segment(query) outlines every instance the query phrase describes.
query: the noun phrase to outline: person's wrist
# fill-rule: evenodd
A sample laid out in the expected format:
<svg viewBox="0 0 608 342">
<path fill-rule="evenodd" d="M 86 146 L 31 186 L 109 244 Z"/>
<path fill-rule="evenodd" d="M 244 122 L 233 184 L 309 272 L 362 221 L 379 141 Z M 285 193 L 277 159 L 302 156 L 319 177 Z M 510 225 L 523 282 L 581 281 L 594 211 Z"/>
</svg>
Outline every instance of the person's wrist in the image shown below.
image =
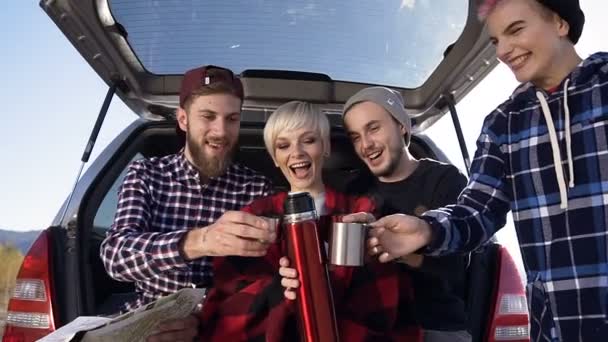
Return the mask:
<svg viewBox="0 0 608 342">
<path fill-rule="evenodd" d="M 421 217 L 419 217 L 418 227 L 418 231 L 420 238 L 422 242 L 422 246 L 417 250 L 413 253 L 423 255 L 428 253 L 428 248 L 432 245 L 436 238 L 436 233 L 433 225 L 428 222 Z"/>
<path fill-rule="evenodd" d="M 206 256 L 210 254 L 209 249 L 209 242 L 207 238 L 207 236 L 209 232 L 209 227 L 206 227 L 199 229 L 200 235 L 198 238 L 200 249 L 200 256 Z"/>
<path fill-rule="evenodd" d="M 195 259 L 208 255 L 208 250 L 206 240 L 206 236 L 208 232 L 208 227 L 190 230 L 186 233 L 180 245 L 180 253 L 184 259 L 189 261 Z"/>
</svg>

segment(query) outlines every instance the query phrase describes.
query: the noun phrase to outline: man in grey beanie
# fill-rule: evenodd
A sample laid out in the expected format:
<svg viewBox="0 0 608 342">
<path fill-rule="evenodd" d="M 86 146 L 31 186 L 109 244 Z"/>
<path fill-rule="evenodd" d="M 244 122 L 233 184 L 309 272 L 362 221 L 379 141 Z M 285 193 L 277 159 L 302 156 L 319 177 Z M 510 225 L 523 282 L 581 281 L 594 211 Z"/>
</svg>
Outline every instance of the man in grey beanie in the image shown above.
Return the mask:
<svg viewBox="0 0 608 342">
<path fill-rule="evenodd" d="M 381 216 L 399 213 L 416 215 L 430 209 L 453 203 L 466 184 L 467 179 L 456 167 L 429 159 L 417 160 L 408 150 L 411 138 L 411 121 L 405 110 L 403 99 L 400 93 L 385 87 L 372 87 L 361 90 L 348 100 L 343 109 L 344 126 L 360 159 L 364 161 L 376 178 L 371 188 L 367 191 L 378 205 Z M 414 315 L 424 330 L 425 341 L 441 342 L 446 341 L 470 341 L 471 337 L 468 331 L 465 297 L 465 280 L 467 256 L 427 257 L 420 255 L 412 255 L 398 260 L 404 264 L 404 271 L 411 274 L 415 295 Z M 352 220 L 373 222 L 371 215 L 364 214 L 350 215 Z"/>
</svg>

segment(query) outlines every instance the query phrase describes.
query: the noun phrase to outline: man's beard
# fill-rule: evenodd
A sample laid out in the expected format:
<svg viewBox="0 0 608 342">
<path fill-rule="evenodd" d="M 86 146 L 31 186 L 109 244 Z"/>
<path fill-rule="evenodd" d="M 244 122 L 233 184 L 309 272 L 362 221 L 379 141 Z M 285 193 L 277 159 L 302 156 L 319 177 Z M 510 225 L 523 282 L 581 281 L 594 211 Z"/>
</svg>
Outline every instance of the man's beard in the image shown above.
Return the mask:
<svg viewBox="0 0 608 342">
<path fill-rule="evenodd" d="M 197 168 L 202 178 L 210 178 L 219 176 L 225 173 L 228 168 L 232 163 L 234 155 L 235 155 L 237 146 L 236 142 L 233 144 L 223 157 L 213 156 L 209 156 L 205 153 L 204 146 L 204 137 L 202 141 L 198 142 L 193 138 L 192 134 L 187 134 L 186 139 L 186 145 L 191 155 L 193 165 Z M 225 140 L 220 142 L 216 140 L 210 139 L 212 142 L 214 141 L 225 144 Z"/>
<path fill-rule="evenodd" d="M 389 155 L 389 163 L 384 169 L 378 170 L 373 174 L 377 177 L 391 177 L 395 173 L 404 154 L 402 146 L 395 147 L 395 146 L 391 147 L 389 146 L 386 150 Z"/>
</svg>

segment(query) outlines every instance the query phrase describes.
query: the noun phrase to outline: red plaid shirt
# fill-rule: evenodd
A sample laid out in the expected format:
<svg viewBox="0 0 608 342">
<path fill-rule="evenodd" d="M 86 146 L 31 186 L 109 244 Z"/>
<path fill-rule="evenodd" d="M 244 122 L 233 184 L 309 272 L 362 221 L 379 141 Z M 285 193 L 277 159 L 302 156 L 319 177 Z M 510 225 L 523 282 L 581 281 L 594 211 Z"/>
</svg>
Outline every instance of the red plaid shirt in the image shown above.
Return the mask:
<svg viewBox="0 0 608 342">
<path fill-rule="evenodd" d="M 214 286 L 207 298 L 201 314 L 202 341 L 246 341 L 256 340 L 277 341 L 298 340 L 295 318 L 295 302 L 284 299 L 278 271 L 280 257 L 287 255 L 283 243 L 277 242 L 269 247 L 267 255 L 259 258 L 235 257 L 214 257 Z M 422 341 L 421 331 L 412 314 L 413 292 L 409 276 L 395 263 L 383 264 L 371 261 L 363 267 L 349 267 L 331 266 L 330 273 L 340 336 L 342 341 Z M 372 212 L 375 207 L 369 198 L 346 196 L 327 188 L 325 204 L 329 215 L 363 211 Z M 281 193 L 258 199 L 242 210 L 258 215 L 281 215 L 286 193 Z M 327 236 L 326 232 L 321 232 L 321 236 Z"/>
</svg>

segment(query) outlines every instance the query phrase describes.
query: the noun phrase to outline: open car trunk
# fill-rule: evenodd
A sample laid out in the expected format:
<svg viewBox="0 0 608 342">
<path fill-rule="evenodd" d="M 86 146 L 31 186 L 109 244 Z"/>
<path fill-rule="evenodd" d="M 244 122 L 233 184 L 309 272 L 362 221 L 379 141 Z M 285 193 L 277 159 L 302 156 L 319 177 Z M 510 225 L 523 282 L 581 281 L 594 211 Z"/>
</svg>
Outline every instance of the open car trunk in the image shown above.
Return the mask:
<svg viewBox="0 0 608 342">
<path fill-rule="evenodd" d="M 95 179 L 91 179 L 91 186 L 81 200 L 81 205 L 78 216 L 78 237 L 81 263 L 79 268 L 82 277 L 73 281 L 82 285 L 79 290 L 82 309 L 77 315 L 94 315 L 115 313 L 119 306 L 132 297 L 134 289 L 132 283 L 123 283 L 112 280 L 106 273 L 99 255 L 99 247 L 112 222 L 115 211 L 119 188 L 129 163 L 134 159 L 162 156 L 179 151 L 182 144 L 175 131 L 175 122 L 147 122 L 138 121 L 130 129 L 131 133 L 123 135 L 124 139 L 118 146 L 111 146 L 107 150 L 115 156 L 102 170 L 98 170 L 94 163 L 87 173 L 96 173 Z M 341 191 L 363 191 L 372 180 L 372 176 L 353 151 L 352 144 L 342 129 L 334 128 L 331 135 L 332 147 L 331 155 L 324 165 L 323 176 L 327 185 Z M 276 191 L 288 190 L 288 184 L 281 172 L 275 166 L 265 148 L 263 141 L 263 123 L 242 123 L 238 151 L 235 160 L 271 178 Z M 423 137 L 414 136 L 412 140 L 412 150 L 420 157 L 442 158 L 437 155 Z M 64 289 L 57 289 L 55 295 L 60 297 L 74 295 Z M 75 318 L 73 312 L 60 320 L 66 322 Z"/>
<path fill-rule="evenodd" d="M 115 281 L 108 276 L 99 257 L 99 247 L 111 224 L 116 207 L 118 188 L 122 181 L 128 163 L 137 158 L 161 156 L 179 151 L 182 144 L 175 131 L 175 122 L 149 122 L 137 121 L 115 142 L 116 146 L 110 146 L 101 154 L 111 153 L 114 157 L 100 170 L 96 169 L 98 165 L 93 164 L 89 172 L 97 175 L 95 179 L 91 179 L 91 186 L 82 199 L 78 222 L 78 236 L 80 255 L 80 279 L 73 279 L 73 282 L 81 285 L 78 291 L 70 291 L 66 288 L 55 288 L 54 297 L 74 296 L 78 292 L 81 310 L 77 312 L 69 312 L 59 320 L 65 323 L 80 315 L 106 315 L 115 313 L 124 302 L 135 298 L 134 284 Z M 354 153 L 351 142 L 341 128 L 333 128 L 331 137 L 332 145 L 332 153 L 323 170 L 324 179 L 327 185 L 339 190 L 352 192 L 363 191 L 374 178 Z M 474 258 L 474 267 L 469 269 L 476 272 L 467 276 L 470 296 L 469 309 L 472 314 L 475 341 L 483 340 L 491 306 L 491 296 L 496 284 L 494 248 L 488 248 L 489 252 L 477 253 Z M 280 170 L 275 167 L 264 146 L 262 135 L 263 123 L 244 123 L 241 128 L 240 145 L 236 160 L 270 177 L 277 191 L 286 190 L 288 185 Z M 410 149 L 417 158 L 432 158 L 448 162 L 444 157 L 425 136 L 413 136 Z"/>
</svg>

